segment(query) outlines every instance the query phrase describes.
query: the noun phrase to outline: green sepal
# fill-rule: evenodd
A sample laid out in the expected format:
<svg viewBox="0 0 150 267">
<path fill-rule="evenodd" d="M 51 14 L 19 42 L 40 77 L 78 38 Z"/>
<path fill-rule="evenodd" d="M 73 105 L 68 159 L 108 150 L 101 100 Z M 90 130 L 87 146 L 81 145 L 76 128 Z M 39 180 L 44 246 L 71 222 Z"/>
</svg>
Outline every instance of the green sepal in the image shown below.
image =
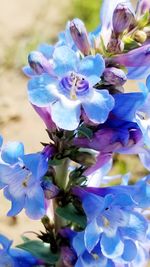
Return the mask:
<svg viewBox="0 0 150 267">
<path fill-rule="evenodd" d="M 123 40 L 125 46 L 124 47 L 125 52 L 126 51 L 130 51 L 131 50 L 139 47 L 140 46 L 138 42 L 137 42 L 133 39 L 132 38 L 132 37 L 127 36 L 129 37 L 124 37 Z"/>
<path fill-rule="evenodd" d="M 56 210 L 56 214 L 70 222 L 77 224 L 79 226 L 84 229 L 86 226 L 86 216 L 85 216 L 78 212 L 78 210 L 71 204 L 69 204 L 63 207 L 58 207 Z"/>
<path fill-rule="evenodd" d="M 148 10 L 144 13 L 145 14 L 141 16 L 138 22 L 138 28 L 143 29 L 146 25 L 147 27 L 148 22 L 149 24 L 150 14 Z"/>
<path fill-rule="evenodd" d="M 92 130 L 85 125 L 84 124 L 80 126 L 78 130 L 78 134 L 79 136 L 83 136 L 89 138 L 90 140 L 93 136 L 93 134 Z"/>
<path fill-rule="evenodd" d="M 34 256 L 39 259 L 43 260 L 45 263 L 49 264 L 53 264 L 57 262 L 59 258 L 59 255 L 57 254 L 53 254 L 50 249 L 50 247 L 49 245 L 45 245 L 42 241 L 34 240 L 32 241 L 28 241 L 22 244 L 16 246 L 19 248 L 25 250 L 29 252 Z"/>
</svg>

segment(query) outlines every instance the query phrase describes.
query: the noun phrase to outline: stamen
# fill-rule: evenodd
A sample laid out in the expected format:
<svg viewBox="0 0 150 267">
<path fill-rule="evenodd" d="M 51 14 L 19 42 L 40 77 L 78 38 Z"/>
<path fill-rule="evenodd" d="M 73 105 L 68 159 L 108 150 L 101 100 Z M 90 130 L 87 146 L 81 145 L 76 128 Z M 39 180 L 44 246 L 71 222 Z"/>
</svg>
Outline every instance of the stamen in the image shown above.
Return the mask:
<svg viewBox="0 0 150 267">
<path fill-rule="evenodd" d="M 29 172 L 28 175 L 27 175 L 22 183 L 22 186 L 26 188 L 28 186 L 28 182 L 32 174 L 33 173 Z"/>
</svg>

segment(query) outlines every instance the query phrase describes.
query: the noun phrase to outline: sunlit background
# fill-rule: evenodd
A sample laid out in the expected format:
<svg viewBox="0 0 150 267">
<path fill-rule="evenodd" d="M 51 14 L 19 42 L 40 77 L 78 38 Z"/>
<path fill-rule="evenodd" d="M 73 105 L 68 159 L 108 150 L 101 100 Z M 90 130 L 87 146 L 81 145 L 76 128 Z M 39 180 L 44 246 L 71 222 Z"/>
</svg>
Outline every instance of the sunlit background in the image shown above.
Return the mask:
<svg viewBox="0 0 150 267">
<path fill-rule="evenodd" d="M 27 62 L 27 58 L 28 52 L 35 49 L 39 44 L 44 42 L 53 43 L 57 40 L 57 34 L 65 29 L 66 20 L 76 17 L 83 19 L 89 31 L 97 27 L 100 22 L 99 16 L 100 0 L 63 0 L 59 1 L 51 0 L 0 0 L 0 74 L 0 132 L 4 137 L 5 142 L 15 140 L 21 141 L 25 144 L 26 152 L 34 152 L 40 150 L 42 147 L 40 143 L 47 140 L 47 136 L 45 131 L 45 127 L 43 123 L 34 111 L 28 102 L 26 89 L 27 81 L 22 72 L 22 68 Z M 42 229 L 40 222 L 36 221 L 32 222 L 22 213 L 17 219 L 6 218 L 6 212 L 9 208 L 9 204 L 0 194 L 0 231 L 16 241 L 15 243 L 20 242 L 20 235 L 26 231 L 38 231 Z M 145 175 L 145 171 L 141 166 L 137 157 L 131 156 L 125 160 L 125 156 L 117 156 L 115 159 L 115 166 L 110 174 L 133 172 L 133 180 Z M 128 86 L 132 88 L 133 84 L 131 82 Z"/>
</svg>

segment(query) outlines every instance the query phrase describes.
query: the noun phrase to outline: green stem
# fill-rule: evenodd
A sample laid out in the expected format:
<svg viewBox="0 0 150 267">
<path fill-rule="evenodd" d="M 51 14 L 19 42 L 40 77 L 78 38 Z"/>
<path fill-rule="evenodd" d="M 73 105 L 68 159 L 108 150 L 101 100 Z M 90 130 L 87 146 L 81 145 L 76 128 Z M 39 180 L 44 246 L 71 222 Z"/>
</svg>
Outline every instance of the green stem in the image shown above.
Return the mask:
<svg viewBox="0 0 150 267">
<path fill-rule="evenodd" d="M 56 185 L 58 185 L 60 188 L 65 190 L 67 186 L 68 182 L 68 169 L 69 159 L 66 159 L 66 158 L 62 160 L 62 164 L 57 166 L 56 165 L 55 172 L 56 170 L 56 175 L 55 179 Z"/>
<path fill-rule="evenodd" d="M 69 181 L 68 180 L 68 169 L 69 159 L 63 159 L 61 165 L 56 166 L 55 171 L 56 171 L 56 175 L 55 179 L 56 185 L 60 187 L 61 189 L 65 190 L 67 187 Z M 58 233 L 59 229 L 63 226 L 65 226 L 66 222 L 64 219 L 58 216 L 56 215 L 58 214 L 54 214 L 55 226 L 55 232 Z M 64 267 L 64 265 L 61 258 L 60 259 L 56 264 L 56 267 Z M 54 200 L 53 199 L 53 203 L 54 213 L 58 205 L 56 201 Z"/>
</svg>

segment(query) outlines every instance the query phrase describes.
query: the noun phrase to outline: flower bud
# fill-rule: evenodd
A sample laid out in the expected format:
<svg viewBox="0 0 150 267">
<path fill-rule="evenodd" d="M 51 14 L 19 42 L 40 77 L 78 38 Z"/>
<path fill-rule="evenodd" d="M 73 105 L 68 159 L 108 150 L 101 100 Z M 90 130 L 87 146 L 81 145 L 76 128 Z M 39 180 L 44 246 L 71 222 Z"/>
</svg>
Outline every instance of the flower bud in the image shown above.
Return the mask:
<svg viewBox="0 0 150 267">
<path fill-rule="evenodd" d="M 144 15 L 148 10 L 150 13 L 150 1 L 148 0 L 139 0 L 137 5 L 136 14 L 140 16 L 140 15 Z"/>
<path fill-rule="evenodd" d="M 113 67 L 109 67 L 111 68 L 106 68 L 103 75 L 105 83 L 118 86 L 122 86 L 127 80 L 127 78 L 124 72 L 120 69 Z"/>
<path fill-rule="evenodd" d="M 76 254 L 74 253 L 72 249 L 66 246 L 63 246 L 61 249 L 61 257 L 64 264 L 64 266 L 69 267 L 73 267 L 75 264 L 77 257 L 76 259 Z"/>
<path fill-rule="evenodd" d="M 114 11 L 113 16 L 113 27 L 114 33 L 118 35 L 119 34 L 121 33 L 129 27 L 134 21 L 134 16 L 130 9 L 125 5 L 123 4 L 118 4 Z"/>
<path fill-rule="evenodd" d="M 75 44 L 80 51 L 85 55 L 89 55 L 90 53 L 90 44 L 87 31 L 84 24 L 81 20 L 77 19 L 75 19 L 71 21 L 69 27 L 72 38 L 73 39 Z"/>
<path fill-rule="evenodd" d="M 144 43 L 145 42 L 147 38 L 147 35 L 144 31 L 138 30 L 134 33 L 134 38 L 137 42 Z"/>
<path fill-rule="evenodd" d="M 48 60 L 46 59 L 42 53 L 37 51 L 34 51 L 30 53 L 28 57 L 28 61 L 30 66 L 34 71 L 35 73 L 39 75 L 44 73 L 48 73 L 51 74 L 52 72 L 52 67 Z"/>
<path fill-rule="evenodd" d="M 107 48 L 108 52 L 117 54 L 123 52 L 124 48 L 124 43 L 119 39 L 113 36 L 112 36 L 107 46 Z"/>
</svg>

